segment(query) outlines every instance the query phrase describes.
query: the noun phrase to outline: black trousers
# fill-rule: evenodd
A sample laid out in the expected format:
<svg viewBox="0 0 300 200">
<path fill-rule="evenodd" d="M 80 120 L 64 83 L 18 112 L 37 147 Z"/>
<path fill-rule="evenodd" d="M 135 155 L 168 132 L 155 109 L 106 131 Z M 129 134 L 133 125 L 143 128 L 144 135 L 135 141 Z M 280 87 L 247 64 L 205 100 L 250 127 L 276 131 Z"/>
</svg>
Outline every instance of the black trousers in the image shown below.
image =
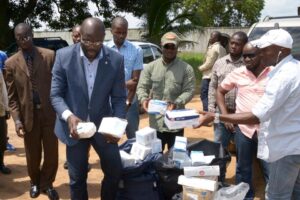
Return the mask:
<svg viewBox="0 0 300 200">
<path fill-rule="evenodd" d="M 1 117 L 0 118 L 0 152 L 3 153 L 4 153 L 5 149 L 6 151 L 7 139 L 7 125 L 5 116 Z"/>
<path fill-rule="evenodd" d="M 157 136 L 160 140 L 161 138 L 162 144 L 162 150 L 163 152 L 166 144 L 167 144 L 169 150 L 174 145 L 175 141 L 175 137 L 178 136 L 184 136 L 184 129 L 182 129 L 176 132 L 165 132 L 167 131 L 161 132 L 157 131 Z"/>
</svg>

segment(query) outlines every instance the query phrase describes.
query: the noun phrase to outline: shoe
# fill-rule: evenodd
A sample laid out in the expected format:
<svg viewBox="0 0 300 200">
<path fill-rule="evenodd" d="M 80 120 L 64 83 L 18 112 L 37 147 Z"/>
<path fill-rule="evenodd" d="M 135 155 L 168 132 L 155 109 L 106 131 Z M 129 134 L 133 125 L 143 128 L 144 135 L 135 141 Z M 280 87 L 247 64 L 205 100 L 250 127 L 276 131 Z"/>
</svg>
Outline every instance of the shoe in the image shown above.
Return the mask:
<svg viewBox="0 0 300 200">
<path fill-rule="evenodd" d="M 49 187 L 46 189 L 42 191 L 47 194 L 48 198 L 51 200 L 59 200 L 59 196 L 56 190 L 52 187 Z"/>
<path fill-rule="evenodd" d="M 66 169 L 67 170 L 68 169 L 68 165 L 67 161 L 66 161 L 63 166 L 65 170 Z"/>
<path fill-rule="evenodd" d="M 16 150 L 16 148 L 11 144 L 7 142 L 6 149 L 10 152 L 15 152 Z"/>
<path fill-rule="evenodd" d="M 1 173 L 6 174 L 11 174 L 11 170 L 3 164 L 1 166 L 0 164 L 0 169 Z"/>
<path fill-rule="evenodd" d="M 32 183 L 30 190 L 30 197 L 32 198 L 36 198 L 40 195 L 40 191 L 38 186 L 37 185 L 33 185 Z"/>
</svg>

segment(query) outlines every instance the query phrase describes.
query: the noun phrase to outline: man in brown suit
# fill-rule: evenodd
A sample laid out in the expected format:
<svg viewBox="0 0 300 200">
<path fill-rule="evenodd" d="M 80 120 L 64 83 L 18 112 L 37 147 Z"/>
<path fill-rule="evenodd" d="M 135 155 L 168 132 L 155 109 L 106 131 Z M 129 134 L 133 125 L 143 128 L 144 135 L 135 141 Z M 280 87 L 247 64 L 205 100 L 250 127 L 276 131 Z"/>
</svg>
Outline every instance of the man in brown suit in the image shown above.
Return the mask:
<svg viewBox="0 0 300 200">
<path fill-rule="evenodd" d="M 6 62 L 6 79 L 8 91 L 9 103 L 16 130 L 18 136 L 24 138 L 28 172 L 31 182 L 30 194 L 31 198 L 35 198 L 39 196 L 40 190 L 47 194 L 50 199 L 59 199 L 57 192 L 53 188 L 52 183 L 54 182 L 58 166 L 58 141 L 54 133 L 55 113 L 50 103 L 49 94 L 50 96 L 51 72 L 55 55 L 53 51 L 42 48 L 35 47 L 33 43 L 33 34 L 29 25 L 20 22 L 15 28 L 14 32 L 16 41 L 20 49 L 16 54 L 9 58 Z M 42 157 L 42 151 L 44 160 L 42 166 L 40 166 Z"/>
</svg>

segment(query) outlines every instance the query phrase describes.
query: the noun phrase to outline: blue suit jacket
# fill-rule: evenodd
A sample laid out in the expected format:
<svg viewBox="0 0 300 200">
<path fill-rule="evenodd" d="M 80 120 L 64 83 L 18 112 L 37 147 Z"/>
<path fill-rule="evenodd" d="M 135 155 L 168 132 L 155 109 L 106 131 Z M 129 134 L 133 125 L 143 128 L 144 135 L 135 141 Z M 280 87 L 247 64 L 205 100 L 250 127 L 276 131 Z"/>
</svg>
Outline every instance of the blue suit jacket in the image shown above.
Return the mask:
<svg viewBox="0 0 300 200">
<path fill-rule="evenodd" d="M 52 74 L 51 92 L 50 96 L 52 104 L 57 114 L 55 126 L 55 133 L 62 142 L 70 146 L 76 144 L 78 140 L 71 139 L 67 122 L 62 119 L 62 113 L 67 109 L 83 121 L 89 116 L 90 121 L 95 123 L 98 130 L 98 128 L 103 117 L 112 116 L 123 118 L 125 118 L 126 113 L 125 109 L 126 103 L 126 95 L 124 73 L 124 65 L 122 56 L 108 47 L 103 46 L 101 50 L 103 52 L 103 56 L 99 62 L 91 99 L 89 99 L 83 63 L 80 56 L 80 43 L 61 49 L 57 52 Z"/>
</svg>

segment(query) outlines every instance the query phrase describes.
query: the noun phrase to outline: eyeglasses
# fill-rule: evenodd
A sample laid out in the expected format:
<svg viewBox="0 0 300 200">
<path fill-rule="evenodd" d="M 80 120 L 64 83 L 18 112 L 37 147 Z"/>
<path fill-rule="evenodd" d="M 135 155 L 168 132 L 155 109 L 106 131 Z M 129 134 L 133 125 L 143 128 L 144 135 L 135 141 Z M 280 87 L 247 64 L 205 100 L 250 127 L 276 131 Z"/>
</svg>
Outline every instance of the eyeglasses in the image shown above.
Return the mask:
<svg viewBox="0 0 300 200">
<path fill-rule="evenodd" d="M 103 41 L 93 42 L 86 40 L 82 40 L 81 38 L 81 43 L 82 43 L 87 46 L 99 46 L 103 44 Z"/>
<path fill-rule="evenodd" d="M 175 45 L 169 45 L 167 44 L 162 47 L 165 49 L 169 49 L 173 50 L 177 48 L 176 47 Z"/>
<path fill-rule="evenodd" d="M 242 55 L 245 60 L 247 57 L 251 59 L 255 57 L 257 55 L 254 53 L 250 53 L 248 54 L 244 54 Z"/>
<path fill-rule="evenodd" d="M 32 36 L 24 36 L 22 37 L 16 38 L 17 41 L 21 41 L 25 42 L 30 40 L 31 38 L 32 40 Z"/>
</svg>

